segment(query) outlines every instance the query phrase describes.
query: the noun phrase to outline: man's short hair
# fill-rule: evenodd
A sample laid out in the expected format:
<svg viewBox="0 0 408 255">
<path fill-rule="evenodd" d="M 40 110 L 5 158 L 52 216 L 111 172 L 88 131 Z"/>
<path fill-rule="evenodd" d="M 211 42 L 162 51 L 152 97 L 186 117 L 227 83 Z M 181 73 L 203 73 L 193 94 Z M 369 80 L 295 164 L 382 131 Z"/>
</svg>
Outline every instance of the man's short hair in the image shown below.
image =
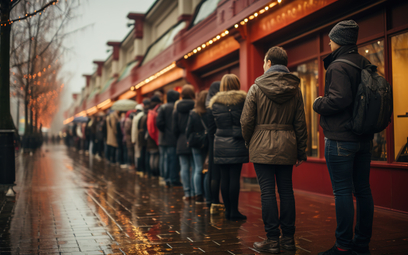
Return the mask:
<svg viewBox="0 0 408 255">
<path fill-rule="evenodd" d="M 266 54 L 266 56 L 265 54 L 266 60 L 270 60 L 271 61 L 271 65 L 282 65 L 287 66 L 288 62 L 288 59 L 286 51 L 281 47 L 275 46 L 271 48 L 270 48 Z"/>
</svg>

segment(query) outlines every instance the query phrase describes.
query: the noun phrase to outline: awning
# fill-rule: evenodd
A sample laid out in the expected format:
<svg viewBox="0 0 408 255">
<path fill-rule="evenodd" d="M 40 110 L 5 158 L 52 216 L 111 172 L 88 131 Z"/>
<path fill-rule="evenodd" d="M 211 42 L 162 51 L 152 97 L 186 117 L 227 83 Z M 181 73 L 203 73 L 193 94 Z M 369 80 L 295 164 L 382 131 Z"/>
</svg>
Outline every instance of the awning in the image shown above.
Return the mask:
<svg viewBox="0 0 408 255">
<path fill-rule="evenodd" d="M 120 74 L 118 80 L 119 81 L 120 81 L 126 77 L 130 74 L 132 69 L 139 64 L 139 61 L 136 60 L 136 61 L 131 62 L 127 64 Z"/>
<path fill-rule="evenodd" d="M 195 16 L 192 23 L 191 22 L 190 28 L 196 25 L 206 18 L 216 10 L 219 2 L 221 1 L 219 0 L 208 0 L 204 2 L 203 2 L 199 8 L 200 8 L 196 15 Z"/>
<path fill-rule="evenodd" d="M 105 83 L 100 92 L 101 93 L 105 92 L 111 85 L 115 80 L 115 77 L 110 78 L 106 83 Z"/>
<path fill-rule="evenodd" d="M 147 51 L 143 60 L 142 66 L 143 65 L 148 62 L 171 45 L 172 44 L 175 37 L 183 28 L 185 28 L 187 22 L 183 21 L 181 21 L 171 28 L 163 35 L 150 46 Z"/>
</svg>

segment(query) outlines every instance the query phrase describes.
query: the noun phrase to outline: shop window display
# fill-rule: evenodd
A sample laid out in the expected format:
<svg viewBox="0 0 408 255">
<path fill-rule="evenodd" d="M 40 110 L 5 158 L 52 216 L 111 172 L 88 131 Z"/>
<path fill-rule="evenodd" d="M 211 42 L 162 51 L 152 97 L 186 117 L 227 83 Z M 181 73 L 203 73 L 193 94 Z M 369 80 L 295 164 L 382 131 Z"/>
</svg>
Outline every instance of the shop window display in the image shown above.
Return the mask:
<svg viewBox="0 0 408 255">
<path fill-rule="evenodd" d="M 408 32 L 391 37 L 391 47 L 392 69 L 392 82 L 394 106 L 394 144 L 396 161 L 403 162 L 408 162 L 408 153 L 406 149 L 408 138 L 408 117 L 403 117 L 404 115 L 408 115 L 408 88 L 407 84 L 408 76 Z"/>
<path fill-rule="evenodd" d="M 301 81 L 300 86 L 302 92 L 305 109 L 306 121 L 308 134 L 307 151 L 306 149 L 307 156 L 312 157 L 319 157 L 319 120 L 318 115 L 313 109 L 313 103 L 319 92 L 318 77 L 318 64 L 317 60 L 312 60 L 312 61 L 299 65 L 293 68 L 290 68 L 293 73 L 299 77 Z"/>
<path fill-rule="evenodd" d="M 385 77 L 384 53 L 384 40 L 379 40 L 364 46 L 358 48 L 359 54 L 367 58 L 372 64 L 377 66 L 377 71 L 379 75 Z M 372 160 L 377 161 L 387 161 L 387 147 L 386 130 L 383 130 L 382 132 L 374 134 L 372 156 Z"/>
</svg>

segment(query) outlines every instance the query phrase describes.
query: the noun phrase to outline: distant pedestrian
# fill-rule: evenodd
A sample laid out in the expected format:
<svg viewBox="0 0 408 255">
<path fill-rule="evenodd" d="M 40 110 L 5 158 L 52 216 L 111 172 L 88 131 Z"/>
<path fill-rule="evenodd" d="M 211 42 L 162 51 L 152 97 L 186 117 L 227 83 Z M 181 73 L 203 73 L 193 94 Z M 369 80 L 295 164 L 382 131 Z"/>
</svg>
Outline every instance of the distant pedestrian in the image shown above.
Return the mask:
<svg viewBox="0 0 408 255">
<path fill-rule="evenodd" d="M 306 158 L 307 132 L 302 94 L 299 87 L 300 79 L 288 71 L 287 65 L 288 61 L 286 51 L 280 47 L 271 47 L 264 57 L 264 74 L 257 78 L 248 93 L 241 119 L 242 131 L 247 147 L 249 147 L 250 159 L 253 163 L 261 190 L 262 216 L 268 238 L 263 241 L 254 243 L 254 248 L 260 251 L 279 253 L 281 247 L 286 250 L 295 250 L 294 234 L 295 230 L 295 202 L 292 183 L 292 175 L 293 165 L 300 165 Z M 275 179 L 277 184 L 280 201 L 280 212 L 279 214 L 275 191 Z M 282 231 L 282 237 L 279 241 L 281 233 L 279 226 Z"/>
<path fill-rule="evenodd" d="M 156 122 L 157 114 L 158 109 L 162 103 L 158 95 L 154 95 L 150 100 L 149 110 L 146 116 L 141 120 L 143 126 L 147 131 L 145 135 L 146 139 L 146 161 L 147 163 L 149 176 L 151 175 L 155 176 L 159 176 L 159 164 L 160 160 L 159 155 L 158 138 L 159 132 L 157 128 Z"/>
<path fill-rule="evenodd" d="M 133 119 L 132 122 L 131 138 L 133 145 L 134 143 L 134 147 L 135 155 L 134 153 L 135 161 L 135 165 L 138 172 L 142 171 L 142 169 L 140 165 L 140 160 L 141 148 L 139 147 L 138 140 L 138 133 L 139 123 L 141 118 L 144 114 L 144 111 L 143 104 L 138 104 L 136 107 L 136 114 Z"/>
<path fill-rule="evenodd" d="M 176 102 L 174 108 L 173 114 L 172 125 L 173 133 L 177 139 L 177 147 L 176 152 L 179 157 L 180 163 L 180 171 L 181 175 L 184 194 L 183 201 L 193 201 L 195 192 L 192 183 L 191 176 L 190 167 L 194 170 L 194 162 L 191 149 L 187 145 L 187 138 L 185 133 L 190 110 L 194 109 L 195 101 L 195 93 L 193 85 L 184 85 L 182 89 L 181 95 L 182 99 Z"/>
<path fill-rule="evenodd" d="M 203 182 L 203 166 L 205 162 L 206 158 L 208 154 L 208 120 L 207 111 L 205 105 L 206 98 L 208 93 L 207 91 L 201 91 L 198 95 L 195 105 L 194 109 L 190 111 L 189 118 L 187 123 L 186 132 L 186 136 L 189 143 L 193 142 L 192 140 L 196 140 L 196 144 L 189 144 L 190 149 L 191 148 L 194 161 L 194 171 L 192 176 L 195 194 L 195 202 L 198 204 L 204 203 L 204 193 L 208 199 L 207 201 L 210 202 L 208 179 L 207 179 L 204 187 Z M 199 139 L 204 141 L 204 143 L 196 139 L 201 138 Z"/>
<path fill-rule="evenodd" d="M 167 103 L 163 105 L 159 109 L 157 119 L 157 126 L 160 132 L 159 137 L 159 148 L 161 148 L 160 158 L 161 158 L 165 182 L 167 186 L 180 186 L 181 184 L 179 176 L 178 161 L 176 150 L 177 143 L 177 139 L 174 135 L 172 131 L 172 116 L 175 102 L 179 99 L 180 93 L 174 90 L 167 91 Z"/>
<path fill-rule="evenodd" d="M 107 159 L 110 163 L 115 164 L 116 162 L 116 152 L 118 147 L 117 134 L 117 125 L 116 125 L 119 120 L 119 113 L 118 111 L 114 111 L 108 116 L 106 120 L 107 134 Z"/>
<path fill-rule="evenodd" d="M 124 137 L 127 149 L 127 157 L 130 171 L 135 169 L 134 150 L 134 146 L 132 142 L 131 135 L 132 124 L 133 118 L 136 113 L 136 110 L 130 110 L 126 113 L 126 117 L 124 127 Z"/>
<path fill-rule="evenodd" d="M 357 41 L 359 28 L 357 23 L 352 20 L 340 22 L 333 27 L 329 34 L 332 53 L 323 60 L 326 71 L 325 97 L 317 97 L 312 108 L 321 115 L 320 121 L 325 137 L 325 157 L 332 184 L 335 199 L 337 227 L 336 232 L 336 243 L 330 250 L 320 253 L 325 255 L 334 254 L 370 254 L 369 245 L 372 234 L 372 229 L 374 208 L 369 179 L 373 135 L 357 135 L 350 129 L 353 113 L 354 99 L 361 80 L 361 71 L 347 63 L 335 61 L 340 59 L 347 60 L 362 68 L 369 64 L 369 61 L 358 53 Z M 353 232 L 354 211 L 353 194 L 356 198 L 357 206 L 357 216 L 354 237 Z"/>
<path fill-rule="evenodd" d="M 225 207 L 226 212 L 225 217 L 230 220 L 245 220 L 247 217 L 239 212 L 238 206 L 240 187 L 240 177 L 243 163 L 248 163 L 249 159 L 248 151 L 245 146 L 245 142 L 242 136 L 240 120 L 246 97 L 246 92 L 240 90 L 240 82 L 237 76 L 233 74 L 228 74 L 223 76 L 221 81 L 220 90 L 211 100 L 209 104 L 211 111 L 208 117 L 209 122 L 208 127 L 210 135 L 215 135 L 214 144 L 214 164 L 218 165 L 221 173 L 221 192 Z"/>
<path fill-rule="evenodd" d="M 149 110 L 150 104 L 150 99 L 147 98 L 143 100 L 143 114 L 140 119 L 138 123 L 138 136 L 137 141 L 139 154 L 138 163 L 138 170 L 142 172 L 143 172 L 144 176 L 148 176 L 150 172 L 149 169 L 149 163 L 150 162 L 146 161 L 147 155 L 146 157 L 147 151 L 147 140 L 146 136 L 147 130 L 147 126 L 145 125 L 147 120 L 147 114 Z"/>
</svg>

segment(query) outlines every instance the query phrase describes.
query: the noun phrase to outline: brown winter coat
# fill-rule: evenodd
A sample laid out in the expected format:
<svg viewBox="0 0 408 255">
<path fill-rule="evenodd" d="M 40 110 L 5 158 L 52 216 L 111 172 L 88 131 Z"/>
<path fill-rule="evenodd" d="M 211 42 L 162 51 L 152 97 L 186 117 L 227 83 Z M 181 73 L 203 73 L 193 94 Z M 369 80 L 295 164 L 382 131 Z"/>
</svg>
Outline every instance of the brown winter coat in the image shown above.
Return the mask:
<svg viewBox="0 0 408 255">
<path fill-rule="evenodd" d="M 119 117 L 117 113 L 118 112 L 113 112 L 108 116 L 106 120 L 107 128 L 107 145 L 113 146 L 114 147 L 118 147 L 118 144 L 116 136 L 117 132 L 117 122 L 119 121 Z"/>
<path fill-rule="evenodd" d="M 255 83 L 249 90 L 241 118 L 242 133 L 247 145 L 249 147 L 250 161 L 254 163 L 265 164 L 290 165 L 296 164 L 296 160 L 306 160 L 307 132 L 302 94 L 299 85 L 300 79 L 296 76 L 289 73 L 272 71 L 264 74 L 256 79 Z"/>
</svg>

